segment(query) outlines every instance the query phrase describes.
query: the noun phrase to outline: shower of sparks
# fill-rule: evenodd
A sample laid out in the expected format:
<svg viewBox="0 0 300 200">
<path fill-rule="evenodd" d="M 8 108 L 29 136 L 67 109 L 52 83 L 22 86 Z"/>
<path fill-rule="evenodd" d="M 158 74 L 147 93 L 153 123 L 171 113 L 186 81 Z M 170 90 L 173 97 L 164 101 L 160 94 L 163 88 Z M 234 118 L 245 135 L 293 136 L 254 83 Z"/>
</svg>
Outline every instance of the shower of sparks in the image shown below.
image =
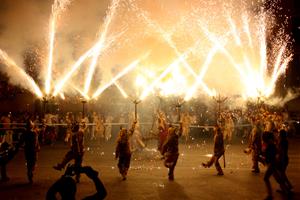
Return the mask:
<svg viewBox="0 0 300 200">
<path fill-rule="evenodd" d="M 125 75 L 138 66 L 139 62 L 145 58 L 150 54 L 148 53 L 145 54 L 145 55 L 138 59 L 137 59 L 130 64 L 126 67 L 119 73 L 114 77 L 112 78 L 110 82 L 109 82 L 103 86 L 98 88 L 94 94 L 93 94 L 92 98 L 98 98 L 99 95 L 103 93 L 103 91 L 104 91 Z"/>
<path fill-rule="evenodd" d="M 244 44 L 241 39 L 240 35 L 233 20 L 229 19 L 232 34 L 235 39 L 235 41 L 239 48 L 242 52 L 244 61 L 244 68 L 243 70 L 239 64 L 239 70 L 241 75 L 241 79 L 244 85 L 245 85 L 246 93 L 245 95 L 249 98 L 254 98 L 262 96 L 268 98 L 273 94 L 276 84 L 276 82 L 280 76 L 285 70 L 288 64 L 292 60 L 292 55 L 288 53 L 287 48 L 286 50 L 287 43 L 283 41 L 282 42 L 278 52 L 272 52 L 277 55 L 274 63 L 268 63 L 268 57 L 267 44 L 266 31 L 267 27 L 265 13 L 262 13 L 258 21 L 259 25 L 255 33 L 258 34 L 258 56 L 261 63 L 257 63 L 253 60 L 251 60 L 251 56 L 254 52 L 253 51 L 253 43 L 255 34 L 250 34 L 249 23 L 249 18 L 245 16 L 242 19 L 244 24 L 243 29 L 246 34 L 248 39 L 247 44 Z M 272 65 L 272 74 L 270 77 L 267 72 L 268 70 L 268 65 Z M 251 51 L 247 53 L 246 49 L 249 49 L 247 45 L 248 44 L 250 47 Z M 233 55 L 230 59 L 234 60 Z M 258 66 L 258 69 L 254 66 Z"/>
<path fill-rule="evenodd" d="M 191 99 L 194 95 L 198 86 L 203 79 L 207 70 L 208 70 L 209 66 L 209 65 L 211 62 L 218 49 L 217 47 L 213 47 L 208 54 L 204 63 L 202 67 L 202 69 L 197 78 L 195 83 L 193 85 L 187 92 L 184 98 L 185 101 L 187 101 Z M 212 91 L 208 91 L 209 96 L 213 96 L 216 94 Z"/>
<path fill-rule="evenodd" d="M 154 74 L 146 78 L 138 74 L 136 80 L 136 85 L 137 90 L 142 90 L 141 94 L 137 91 L 139 100 L 144 100 L 151 92 L 158 91 L 164 96 L 171 95 L 180 95 L 184 94 L 184 100 L 187 101 L 196 96 L 196 92 L 198 88 L 205 92 L 208 96 L 213 96 L 217 93 L 207 85 L 203 80 L 210 80 L 213 78 L 208 79 L 208 72 L 212 64 L 216 60 L 214 55 L 222 56 L 229 61 L 229 68 L 233 67 L 237 72 L 240 83 L 236 85 L 241 87 L 240 94 L 248 98 L 254 98 L 262 96 L 267 98 L 273 95 L 275 89 L 277 80 L 285 71 L 292 58 L 290 51 L 289 37 L 280 35 L 273 44 L 272 39 L 272 48 L 268 48 L 269 42 L 267 36 L 271 28 L 269 22 L 269 13 L 261 9 L 259 14 L 255 13 L 256 17 L 245 11 L 240 13 L 239 19 L 234 18 L 238 16 L 228 14 L 224 16 L 225 27 L 228 28 L 227 32 L 218 35 L 219 31 L 203 24 L 205 20 L 199 15 L 195 20 L 196 24 L 195 29 L 201 30 L 205 38 L 211 43 L 212 48 L 208 52 L 203 62 L 199 71 L 195 72 L 193 66 L 188 61 L 192 54 L 204 47 L 201 43 L 204 39 L 197 36 L 197 41 L 192 42 L 186 49 L 178 49 L 179 46 L 174 39 L 183 24 L 187 18 L 185 15 L 180 18 L 179 22 L 169 29 L 165 29 L 159 21 L 155 21 L 151 18 L 149 13 L 139 8 L 133 3 L 134 10 L 139 18 L 146 24 L 146 28 L 150 28 L 157 33 L 156 37 L 162 38 L 165 45 L 169 47 L 176 57 L 166 68 L 157 72 L 160 67 L 156 66 L 153 70 L 143 68 L 144 72 L 148 71 L 149 73 Z M 125 99 L 129 96 L 117 81 L 125 76 L 137 67 L 141 60 L 148 56 L 149 52 L 144 56 L 137 59 L 124 68 L 107 82 L 103 84 L 95 83 L 101 86 L 90 96 L 91 87 L 100 56 L 104 54 L 112 44 L 118 43 L 119 44 L 123 42 L 119 37 L 126 31 L 120 31 L 115 35 L 108 34 L 112 28 L 112 23 L 117 14 L 117 10 L 125 5 L 121 0 L 112 0 L 111 4 L 108 10 L 102 27 L 96 41 L 91 48 L 84 53 L 79 58 L 70 68 L 67 72 L 60 77 L 53 77 L 53 56 L 55 49 L 55 39 L 57 24 L 62 13 L 72 0 L 54 0 L 52 7 L 52 11 L 49 22 L 49 46 L 48 61 L 45 76 L 45 96 L 59 96 L 65 100 L 64 94 L 68 91 L 64 90 L 65 85 L 70 85 L 87 100 L 95 99 L 114 83 Z M 41 99 L 43 94 L 33 78 L 28 75 L 25 70 L 21 68 L 4 52 L 0 48 L 0 61 L 6 65 L 10 70 L 5 72 L 13 79 L 16 76 L 22 79 L 17 83 L 28 89 Z M 87 59 L 91 59 L 82 88 L 70 83 L 70 79 L 75 77 L 75 73 L 83 64 Z M 188 30 L 194 37 L 196 31 L 192 28 Z M 59 80 L 53 85 L 53 80 Z M 151 59 L 147 61 L 151 64 Z M 180 70 L 184 67 L 184 72 Z M 231 11 L 227 13 L 235 13 Z"/>
<path fill-rule="evenodd" d="M 206 93 L 210 94 L 211 92 L 211 91 L 208 87 L 203 81 L 198 79 L 197 74 L 195 73 L 193 69 L 187 62 L 185 58 L 180 55 L 183 54 L 179 51 L 174 42 L 172 39 L 172 34 L 169 33 L 162 29 L 162 27 L 160 26 L 152 20 L 150 18 L 147 14 L 146 12 L 141 11 L 140 15 L 147 23 L 147 24 L 159 33 L 167 43 L 174 51 L 176 53 L 177 57 L 181 59 L 180 62 L 182 63 L 183 67 L 185 67 L 188 72 L 190 72 L 193 77 L 198 80 L 199 83 L 202 87 Z M 200 43 L 200 40 L 199 40 L 195 43 Z"/>
<path fill-rule="evenodd" d="M 94 73 L 98 60 L 98 58 L 103 50 L 104 44 L 106 40 L 108 30 L 114 16 L 115 16 L 117 7 L 118 7 L 120 0 L 113 0 L 112 3 L 111 7 L 109 9 L 108 14 L 105 19 L 104 23 L 104 27 L 101 33 L 98 41 L 96 44 L 96 45 L 92 59 L 92 61 L 89 67 L 88 73 L 85 84 L 84 89 L 84 93 L 87 94 L 90 88 L 90 86 Z"/>
<path fill-rule="evenodd" d="M 0 62 L 4 63 L 9 69 L 7 69 L 7 74 L 11 73 L 14 76 L 18 77 L 19 81 L 20 81 L 19 83 L 20 85 L 23 84 L 27 86 L 29 90 L 33 92 L 38 98 L 42 98 L 43 96 L 43 95 L 40 89 L 36 83 L 22 68 L 18 67 L 16 63 L 3 51 L 0 48 Z"/>
<path fill-rule="evenodd" d="M 49 24 L 49 49 L 48 62 L 47 73 L 45 83 L 45 91 L 47 95 L 50 93 L 51 87 L 52 71 L 53 59 L 54 45 L 55 39 L 56 27 L 57 21 L 61 13 L 70 2 L 70 0 L 55 0 L 53 5 L 52 6 L 52 11 Z"/>
<path fill-rule="evenodd" d="M 56 84 L 55 89 L 53 93 L 53 96 L 55 96 L 62 90 L 64 86 L 67 82 L 72 76 L 74 73 L 81 65 L 87 58 L 91 56 L 95 47 L 94 45 L 92 48 L 91 48 L 87 51 L 81 56 L 80 57 L 71 68 L 69 72 L 64 76 L 62 80 L 61 80 Z"/>
</svg>

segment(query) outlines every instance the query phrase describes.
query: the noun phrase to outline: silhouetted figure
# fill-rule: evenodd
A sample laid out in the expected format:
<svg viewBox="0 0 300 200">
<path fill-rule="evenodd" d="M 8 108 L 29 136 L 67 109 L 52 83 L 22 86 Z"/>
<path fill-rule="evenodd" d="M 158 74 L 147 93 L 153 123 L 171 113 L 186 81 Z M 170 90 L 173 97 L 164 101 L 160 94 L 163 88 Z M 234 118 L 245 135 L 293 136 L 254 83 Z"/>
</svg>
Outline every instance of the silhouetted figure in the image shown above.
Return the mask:
<svg viewBox="0 0 300 200">
<path fill-rule="evenodd" d="M 20 144 L 24 144 L 24 150 L 26 162 L 27 169 L 27 173 L 28 179 L 31 184 L 33 183 L 33 173 L 35 169 L 37 158 L 38 150 L 39 152 L 40 148 L 38 138 L 38 134 L 35 130 L 34 132 L 34 124 L 29 118 L 26 123 L 26 130 L 21 136 Z"/>
<path fill-rule="evenodd" d="M 98 172 L 92 169 L 90 166 L 80 167 L 79 168 L 74 165 L 69 165 L 66 170 L 64 175 L 51 186 L 48 191 L 46 195 L 46 200 L 56 200 L 56 194 L 59 193 L 61 197 L 62 200 L 75 200 L 76 190 L 77 190 L 76 186 L 76 182 L 72 177 L 76 174 L 85 174 L 93 181 L 97 191 L 95 194 L 85 197 L 84 200 L 101 200 L 105 198 L 107 194 L 107 192 L 103 184 L 99 178 L 98 176 Z"/>
<path fill-rule="evenodd" d="M 286 131 L 282 129 L 279 133 L 278 149 L 278 168 L 279 170 L 285 185 L 286 185 L 289 191 L 293 188 L 292 185 L 288 179 L 286 174 L 286 170 L 289 162 L 288 151 L 288 146 L 287 133 Z"/>
<path fill-rule="evenodd" d="M 216 126 L 214 129 L 214 153 L 210 160 L 206 163 L 202 163 L 203 167 L 208 168 L 212 166 L 212 164 L 215 164 L 216 170 L 217 168 L 218 174 L 216 174 L 221 176 L 224 175 L 221 167 L 219 163 L 219 160 L 221 156 L 224 156 L 225 151 L 224 146 L 223 135 L 219 126 Z M 224 159 L 224 168 L 225 166 L 225 157 Z"/>
<path fill-rule="evenodd" d="M 269 178 L 273 175 L 275 179 L 279 184 L 283 192 L 288 193 L 288 189 L 285 185 L 279 170 L 278 169 L 277 161 L 276 158 L 277 150 L 276 146 L 274 142 L 274 134 L 271 132 L 264 132 L 263 135 L 263 142 L 264 142 L 266 146 L 265 153 L 265 162 L 267 166 L 267 169 L 264 176 L 264 181 L 266 185 L 268 194 L 268 196 L 264 199 L 269 200 L 273 199 L 272 193 L 272 189 L 271 184 Z"/>
<path fill-rule="evenodd" d="M 253 126 L 252 130 L 250 134 L 249 143 L 249 147 L 243 151 L 246 153 L 251 153 L 252 155 L 252 164 L 253 162 L 252 168 L 252 172 L 257 173 L 259 173 L 260 172 L 259 165 L 258 165 L 261 160 L 260 155 L 261 157 L 262 149 L 262 138 L 263 128 L 259 120 L 257 119 L 255 120 L 253 120 Z"/>
<path fill-rule="evenodd" d="M 68 163 L 72 160 L 74 159 L 75 161 L 75 165 L 78 169 L 81 166 L 83 158 L 84 152 L 83 140 L 84 138 L 84 133 L 80 128 L 78 123 L 74 123 L 72 127 L 71 146 L 71 147 L 70 151 L 68 151 L 63 160 L 60 164 L 59 162 L 56 166 L 52 167 L 57 170 L 61 170 L 64 169 L 67 164 Z M 77 174 L 76 177 L 76 181 L 79 182 L 80 176 L 80 174 Z"/>
<path fill-rule="evenodd" d="M 18 144 L 15 146 L 10 145 L 6 142 L 5 142 L 1 144 L 0 149 L 0 159 L 1 177 L 0 181 L 8 181 L 9 179 L 8 175 L 7 177 L 6 166 L 7 164 L 16 154 L 18 152 L 19 146 Z"/>
<path fill-rule="evenodd" d="M 178 144 L 179 146 L 179 141 L 178 141 L 182 134 L 182 123 L 180 123 L 180 127 L 175 127 L 171 125 L 170 126 L 168 129 L 168 134 L 165 142 L 162 147 L 162 154 L 164 157 L 164 164 L 169 170 L 168 176 L 169 180 L 174 180 L 174 171 L 179 155 L 179 151 Z"/>
<path fill-rule="evenodd" d="M 130 137 L 132 136 L 137 122 L 135 121 L 134 121 L 131 128 L 128 133 L 127 129 L 123 128 L 120 129 L 118 136 L 116 149 L 115 154 L 115 158 L 118 159 L 119 159 L 118 164 L 119 171 L 123 178 L 123 180 L 126 180 L 126 177 L 130 166 L 131 156 L 131 151 L 129 141 Z"/>
</svg>

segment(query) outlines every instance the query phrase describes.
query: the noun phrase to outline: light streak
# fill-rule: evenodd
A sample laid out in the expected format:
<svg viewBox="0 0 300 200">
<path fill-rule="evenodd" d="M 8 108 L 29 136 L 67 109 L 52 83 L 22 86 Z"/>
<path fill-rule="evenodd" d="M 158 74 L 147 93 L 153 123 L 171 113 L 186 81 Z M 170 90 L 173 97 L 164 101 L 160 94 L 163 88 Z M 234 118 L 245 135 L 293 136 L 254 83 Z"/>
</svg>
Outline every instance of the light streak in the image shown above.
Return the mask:
<svg viewBox="0 0 300 200">
<path fill-rule="evenodd" d="M 147 53 L 141 58 L 137 59 L 130 64 L 124 69 L 114 77 L 113 76 L 112 80 L 103 86 L 98 88 L 94 94 L 92 96 L 93 99 L 97 98 L 103 92 L 109 87 L 113 84 L 119 79 L 121 78 L 132 70 L 138 66 L 138 64 L 140 61 L 141 60 L 149 55 L 149 53 Z"/>
<path fill-rule="evenodd" d="M 98 59 L 98 58 L 101 53 L 103 49 L 104 45 L 107 35 L 108 29 L 115 14 L 117 6 L 118 6 L 119 2 L 119 0 L 113 0 L 110 8 L 104 22 L 104 26 L 103 30 L 100 35 L 98 42 L 96 44 L 94 52 L 92 59 L 92 61 L 89 67 L 88 75 L 85 84 L 84 89 L 84 93 L 87 94 L 89 90 L 90 86 L 94 73 Z"/>
<path fill-rule="evenodd" d="M 45 91 L 47 95 L 49 95 L 51 88 L 52 71 L 53 59 L 54 44 L 55 38 L 56 29 L 56 25 L 58 18 L 61 13 L 70 2 L 70 0 L 55 0 L 53 5 L 52 6 L 52 11 L 49 24 L 49 49 L 48 62 L 46 78 L 45 83 Z"/>
<path fill-rule="evenodd" d="M 12 76 L 15 76 L 18 81 L 18 85 L 19 84 L 22 86 L 27 86 L 29 90 L 35 94 L 38 98 L 42 98 L 43 96 L 43 95 L 40 89 L 34 80 L 26 73 L 24 69 L 20 68 L 5 52 L 0 49 L 0 61 L 1 61 L 6 64 L 9 68 L 6 73 L 12 78 Z"/>
<path fill-rule="evenodd" d="M 179 51 L 172 39 L 171 34 L 162 29 L 159 25 L 149 18 L 149 16 L 144 12 L 142 12 L 141 15 L 143 18 L 147 23 L 149 25 L 155 30 L 160 33 L 163 38 L 167 43 L 174 51 L 175 52 L 177 57 L 180 58 L 180 61 L 186 69 L 195 79 L 197 79 L 197 75 L 194 71 L 192 67 L 188 64 L 185 58 L 180 55 L 183 53 L 179 52 Z M 207 85 L 201 80 L 199 80 L 199 84 L 201 85 L 205 92 L 209 93 L 211 92 Z M 197 44 L 201 42 L 200 41 L 199 39 L 196 43 Z M 196 46 L 198 45 L 194 45 Z"/>
<path fill-rule="evenodd" d="M 118 82 L 114 82 L 115 85 L 118 89 L 122 95 L 125 99 L 128 98 L 128 95 L 125 91 L 120 85 Z"/>
<path fill-rule="evenodd" d="M 190 100 L 193 96 L 198 86 L 201 82 L 199 81 L 203 79 L 205 74 L 208 69 L 209 65 L 211 62 L 218 49 L 217 47 L 213 47 L 210 51 L 206 58 L 206 59 L 201 69 L 202 69 L 197 78 L 195 83 L 194 84 L 187 92 L 184 98 L 185 102 L 186 101 Z M 210 95 L 208 96 L 213 96 L 214 94 L 214 92 L 212 91 L 208 91 L 206 92 Z"/>
</svg>

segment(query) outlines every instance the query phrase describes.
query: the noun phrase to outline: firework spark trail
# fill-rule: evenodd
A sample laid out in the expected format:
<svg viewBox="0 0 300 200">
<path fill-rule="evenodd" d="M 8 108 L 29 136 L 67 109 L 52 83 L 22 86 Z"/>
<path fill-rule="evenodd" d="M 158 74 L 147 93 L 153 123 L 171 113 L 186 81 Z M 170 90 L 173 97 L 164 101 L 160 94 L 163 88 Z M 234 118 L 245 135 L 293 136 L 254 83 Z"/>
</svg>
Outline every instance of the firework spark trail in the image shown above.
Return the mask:
<svg viewBox="0 0 300 200">
<path fill-rule="evenodd" d="M 95 46 L 94 46 L 87 51 L 81 56 L 80 57 L 75 63 L 72 67 L 70 71 L 65 75 L 63 79 L 56 84 L 55 89 L 53 95 L 54 96 L 56 96 L 63 88 L 66 83 L 71 77 L 73 74 L 81 65 L 86 59 L 92 55 L 93 51 Z"/>
<path fill-rule="evenodd" d="M 81 65 L 85 60 L 93 55 L 98 44 L 97 42 L 96 44 L 95 44 L 81 56 L 79 58 L 72 66 L 70 71 L 65 75 L 63 79 L 56 84 L 55 89 L 53 95 L 54 96 L 55 96 L 62 90 L 64 86 L 67 82 L 72 76 L 74 73 Z M 122 33 L 116 35 L 112 37 L 111 37 L 103 48 L 106 49 L 106 47 L 110 46 L 110 45 L 115 39 L 116 38 L 120 36 L 123 32 L 120 32 Z"/>
<path fill-rule="evenodd" d="M 252 51 L 253 51 L 253 43 L 250 31 L 249 24 L 249 18 L 247 14 L 248 13 L 242 15 L 243 25 L 243 29 L 247 36 L 249 45 Z"/>
<path fill-rule="evenodd" d="M 124 98 L 128 98 L 128 95 L 125 91 L 120 85 L 117 81 L 113 83 L 115 84 L 115 85 L 120 92 Z"/>
<path fill-rule="evenodd" d="M 197 45 L 193 45 L 195 46 L 191 47 L 182 54 L 171 63 L 156 79 L 143 91 L 139 99 L 142 100 L 144 100 L 148 95 L 159 83 L 163 78 L 167 75 L 176 67 L 183 61 L 181 60 L 188 56 L 188 54 L 190 54 Z"/>
<path fill-rule="evenodd" d="M 54 41 L 55 41 L 56 25 L 57 21 L 61 13 L 71 1 L 69 0 L 55 0 L 53 5 L 52 6 L 52 13 L 50 18 L 49 27 L 49 49 L 48 62 L 47 73 L 45 83 L 45 90 L 46 94 L 49 94 L 51 89 L 52 69 L 53 61 Z"/>
<path fill-rule="evenodd" d="M 43 96 L 43 95 L 40 89 L 36 83 L 22 68 L 18 67 L 16 63 L 3 51 L 0 48 L 0 61 L 6 64 L 5 65 L 10 68 L 5 72 L 7 73 L 9 77 L 17 77 L 16 81 L 17 80 L 18 80 L 20 85 L 22 86 L 29 87 L 26 89 L 28 89 L 41 99 Z"/>
<path fill-rule="evenodd" d="M 139 99 L 142 100 L 144 100 L 148 95 L 160 81 L 161 80 L 168 74 L 172 71 L 174 67 L 175 67 L 180 63 L 180 59 L 178 59 L 175 61 L 170 65 L 155 79 L 142 93 Z M 184 56 L 183 54 L 182 56 Z"/>
<path fill-rule="evenodd" d="M 168 44 L 174 51 L 177 57 L 181 59 L 180 61 L 186 69 L 188 71 L 189 71 L 192 76 L 196 79 L 197 79 L 197 75 L 193 69 L 187 62 L 185 58 L 180 55 L 183 53 L 179 52 L 179 51 L 174 42 L 172 39 L 172 34 L 169 33 L 162 29 L 159 25 L 149 18 L 149 17 L 144 10 L 143 12 L 141 12 L 140 16 L 142 16 L 145 21 L 146 21 L 148 25 L 152 27 L 155 31 L 159 32 L 164 39 Z M 211 91 L 205 83 L 202 80 L 198 82 L 201 85 L 205 92 L 210 93 Z M 198 43 L 201 41 L 199 40 L 196 42 Z"/>
<path fill-rule="evenodd" d="M 149 53 L 149 52 L 142 56 L 142 57 L 137 59 L 131 63 L 126 67 L 119 73 L 111 79 L 112 80 L 103 86 L 98 88 L 94 94 L 93 94 L 92 98 L 94 99 L 98 97 L 101 94 L 108 88 L 125 75 L 138 66 L 139 62 L 145 58 L 148 57 Z"/>
<path fill-rule="evenodd" d="M 249 59 L 246 54 L 244 49 L 242 45 L 242 42 L 237 29 L 236 25 L 231 17 L 229 17 L 231 16 L 227 17 L 228 22 L 230 26 L 230 30 L 235 40 L 235 42 L 242 52 L 245 66 L 247 70 L 248 73 L 250 73 L 252 69 L 251 70 L 251 65 Z M 251 39 L 251 36 L 250 37 Z"/>
<path fill-rule="evenodd" d="M 241 80 L 243 80 L 247 77 L 245 72 L 243 70 L 240 65 L 236 63 L 233 57 L 224 46 L 225 45 L 222 45 L 220 41 L 208 31 L 208 29 L 203 26 L 202 23 L 200 24 L 203 31 L 207 38 L 218 47 L 218 48 L 229 60 L 238 72 L 240 75 Z"/>
<path fill-rule="evenodd" d="M 266 32 L 266 18 L 265 14 L 262 13 L 260 17 L 259 28 L 259 33 L 260 51 L 260 59 L 261 57 L 260 64 L 260 78 L 261 84 L 264 84 L 265 73 L 267 69 L 267 49 Z"/>
<path fill-rule="evenodd" d="M 102 32 L 101 33 L 95 49 L 94 54 L 92 58 L 92 61 L 89 67 L 88 75 L 85 84 L 84 89 L 84 93 L 87 94 L 89 90 L 90 86 L 94 73 L 98 59 L 103 49 L 104 44 L 106 40 L 108 29 L 114 16 L 115 16 L 116 10 L 119 4 L 120 0 L 113 0 L 108 12 L 108 14 L 105 19 L 104 23 L 104 27 Z"/>
<path fill-rule="evenodd" d="M 208 69 L 209 65 L 211 62 L 215 54 L 217 53 L 218 49 L 217 47 L 213 47 L 208 54 L 204 63 L 201 69 L 202 69 L 197 78 L 196 81 L 192 87 L 188 90 L 184 99 L 186 101 L 190 100 L 193 96 L 196 90 L 200 83 L 200 80 L 204 80 L 203 79 Z M 208 92 L 209 96 L 213 96 L 214 95 L 212 91 Z"/>
<path fill-rule="evenodd" d="M 288 63 L 292 60 L 292 55 L 291 55 L 285 59 L 276 72 L 275 74 L 274 72 L 271 78 L 271 81 L 266 91 L 265 97 L 266 95 L 267 97 L 271 95 L 272 94 L 274 89 L 275 89 L 277 79 L 278 79 L 280 75 L 284 72 L 287 67 Z"/>
</svg>

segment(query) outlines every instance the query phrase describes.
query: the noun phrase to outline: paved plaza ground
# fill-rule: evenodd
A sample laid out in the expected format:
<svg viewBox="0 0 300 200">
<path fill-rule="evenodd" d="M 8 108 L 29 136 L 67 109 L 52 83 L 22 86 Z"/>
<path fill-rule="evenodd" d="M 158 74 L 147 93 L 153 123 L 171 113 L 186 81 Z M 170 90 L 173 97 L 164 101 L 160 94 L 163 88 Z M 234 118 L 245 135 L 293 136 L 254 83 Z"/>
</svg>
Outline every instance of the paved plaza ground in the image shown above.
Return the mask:
<svg viewBox="0 0 300 200">
<path fill-rule="evenodd" d="M 215 168 L 206 169 L 201 166 L 201 163 L 208 160 L 208 154 L 212 153 L 212 146 L 211 139 L 198 138 L 187 143 L 181 141 L 180 148 L 180 155 L 177 166 L 175 170 L 175 181 L 169 182 L 167 176 L 167 170 L 160 159 L 159 153 L 155 151 L 155 142 L 149 142 L 146 150 L 134 153 L 132 158 L 131 167 L 126 181 L 122 181 L 117 168 L 117 162 L 114 158 L 113 154 L 115 145 L 114 141 L 103 143 L 98 142 L 86 143 L 86 152 L 83 165 L 88 165 L 99 171 L 101 180 L 102 180 L 108 192 L 107 199 L 135 199 L 139 200 L 154 199 L 201 199 L 205 200 L 224 199 L 241 199 L 246 200 L 263 199 L 266 195 L 266 191 L 263 179 L 265 168 L 261 165 L 261 173 L 256 175 L 251 172 L 251 158 L 242 152 L 246 145 L 241 143 L 238 139 L 231 145 L 226 145 L 226 166 L 223 177 L 217 176 Z M 63 172 L 57 171 L 52 168 L 57 162 L 61 161 L 64 155 L 68 150 L 68 146 L 59 142 L 51 146 L 43 146 L 39 154 L 38 164 L 33 185 L 27 184 L 26 173 L 23 151 L 21 150 L 14 159 L 7 165 L 10 181 L 5 183 L 0 183 L 0 199 L 6 200 L 13 199 L 31 199 L 33 200 L 44 199 L 48 188 L 61 176 Z M 290 163 L 287 173 L 294 187 L 295 194 L 292 199 L 300 199 L 300 139 L 294 138 L 290 138 Z M 86 177 L 82 176 L 81 182 L 77 186 L 77 199 L 81 199 L 86 196 L 95 192 L 94 184 Z M 274 189 L 274 195 L 275 199 L 288 199 L 275 191 L 279 187 L 272 177 L 272 185 Z M 222 158 L 221 162 L 223 166 Z"/>
</svg>

